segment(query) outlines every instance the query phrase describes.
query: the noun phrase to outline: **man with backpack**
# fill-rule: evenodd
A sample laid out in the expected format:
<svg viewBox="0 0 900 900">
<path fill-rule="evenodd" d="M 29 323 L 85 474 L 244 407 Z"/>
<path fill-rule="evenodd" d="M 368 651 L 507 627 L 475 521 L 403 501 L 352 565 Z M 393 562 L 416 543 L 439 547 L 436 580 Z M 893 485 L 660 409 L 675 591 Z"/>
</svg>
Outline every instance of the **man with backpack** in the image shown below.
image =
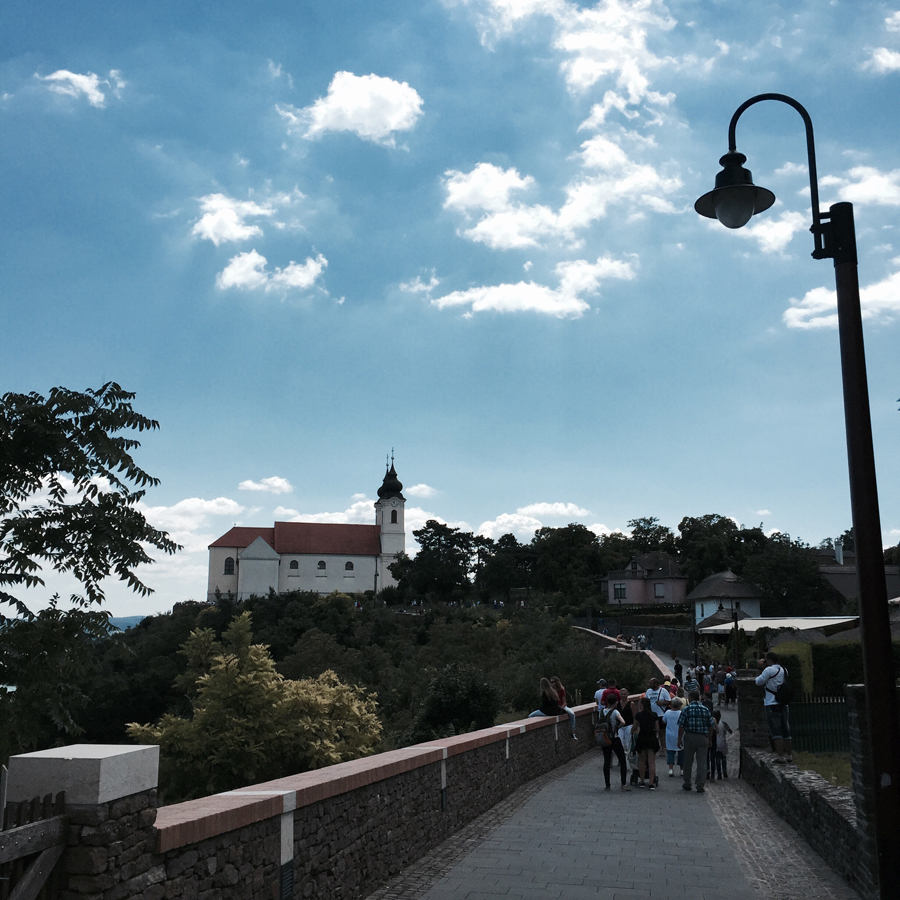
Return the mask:
<svg viewBox="0 0 900 900">
<path fill-rule="evenodd" d="M 777 654 L 769 650 L 764 659 L 758 660 L 762 672 L 755 679 L 756 684 L 764 687 L 764 706 L 770 735 L 776 755 L 776 764 L 793 763 L 792 742 L 789 721 L 789 712 L 790 696 L 787 670 L 779 663 Z"/>
</svg>

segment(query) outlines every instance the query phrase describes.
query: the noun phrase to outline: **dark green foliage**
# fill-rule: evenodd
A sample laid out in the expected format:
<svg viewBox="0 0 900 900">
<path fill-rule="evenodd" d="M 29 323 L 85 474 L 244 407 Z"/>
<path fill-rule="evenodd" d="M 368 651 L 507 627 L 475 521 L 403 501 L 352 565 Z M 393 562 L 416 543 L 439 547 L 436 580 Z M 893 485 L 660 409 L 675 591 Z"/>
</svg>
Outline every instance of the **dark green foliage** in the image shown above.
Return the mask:
<svg viewBox="0 0 900 900">
<path fill-rule="evenodd" d="M 0 627 L 0 764 L 5 764 L 10 755 L 67 743 L 84 732 L 81 724 L 91 705 L 90 691 L 94 684 L 99 666 L 93 643 L 107 633 L 108 621 L 105 613 L 79 609 L 60 611 L 54 600 L 50 607 L 29 618 L 7 619 Z"/>
<path fill-rule="evenodd" d="M 555 606 L 560 608 L 560 600 L 568 606 L 574 602 L 576 606 L 588 596 L 599 591 L 599 580 L 604 573 L 597 535 L 585 526 L 573 523 L 561 528 L 542 528 L 536 532 L 532 545 L 535 560 L 533 570 L 534 585 L 547 593 L 561 595 Z"/>
<path fill-rule="evenodd" d="M 103 603 L 103 580 L 113 575 L 141 595 L 152 592 L 136 575 L 137 567 L 152 561 L 145 548 L 151 546 L 170 554 L 180 549 L 166 534 L 151 527 L 137 507 L 146 487 L 159 483 L 136 465 L 131 453 L 140 443 L 118 434 L 122 431 L 143 431 L 158 428 L 158 423 L 135 412 L 130 403 L 134 395 L 109 382 L 96 391 L 77 392 L 55 387 L 47 395 L 7 393 L 0 398 L 0 603 L 12 604 L 21 616 L 31 616 L 29 608 L 9 590 L 43 586 L 42 565 L 75 576 L 85 592 L 70 598 L 78 606 Z"/>
<path fill-rule="evenodd" d="M 411 742 L 415 743 L 450 734 L 459 734 L 492 726 L 500 709 L 500 701 L 497 689 L 478 668 L 468 663 L 453 662 L 443 667 L 433 679 L 427 690 L 411 736 Z"/>
<path fill-rule="evenodd" d="M 812 644 L 812 651 L 814 686 L 814 693 L 828 695 L 843 695 L 843 684 L 864 684 L 863 661 L 861 643 L 857 641 L 830 641 L 826 643 Z M 900 677 L 900 642 L 892 641 L 895 677 Z"/>
</svg>

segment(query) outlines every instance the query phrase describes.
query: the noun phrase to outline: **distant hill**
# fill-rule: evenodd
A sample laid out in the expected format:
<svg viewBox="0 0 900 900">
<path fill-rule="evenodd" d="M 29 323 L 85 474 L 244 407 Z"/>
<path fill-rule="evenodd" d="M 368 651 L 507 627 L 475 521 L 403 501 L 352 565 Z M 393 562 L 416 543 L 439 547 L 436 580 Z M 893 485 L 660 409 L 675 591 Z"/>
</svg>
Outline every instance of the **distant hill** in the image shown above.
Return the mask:
<svg viewBox="0 0 900 900">
<path fill-rule="evenodd" d="M 110 626 L 121 631 L 125 631 L 136 626 L 145 616 L 129 616 L 125 617 L 110 617 L 109 622 Z"/>
</svg>

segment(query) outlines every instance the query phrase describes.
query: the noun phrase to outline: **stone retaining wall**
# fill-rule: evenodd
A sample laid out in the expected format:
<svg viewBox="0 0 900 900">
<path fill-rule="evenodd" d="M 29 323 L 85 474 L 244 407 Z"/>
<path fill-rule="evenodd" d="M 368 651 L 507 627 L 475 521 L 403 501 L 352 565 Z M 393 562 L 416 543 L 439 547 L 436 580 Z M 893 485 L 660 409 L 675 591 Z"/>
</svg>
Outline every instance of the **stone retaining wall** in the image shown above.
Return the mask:
<svg viewBox="0 0 900 900">
<path fill-rule="evenodd" d="M 875 840 L 871 822 L 874 800 L 870 786 L 873 782 L 865 749 L 869 745 L 863 686 L 846 685 L 850 731 L 852 787 L 833 786 L 816 773 L 778 764 L 771 749 L 765 717 L 762 688 L 755 685 L 753 673 L 743 670 L 739 673 L 738 688 L 741 774 L 769 804 L 776 813 L 796 830 L 830 867 L 840 875 L 866 900 L 875 900 L 879 897 Z"/>
<path fill-rule="evenodd" d="M 359 898 L 365 896 L 456 831 L 527 782 L 593 748 L 593 703 L 575 708 L 578 741 L 572 739 L 567 716 L 528 719 L 456 737 L 422 744 L 184 803 L 156 808 L 156 793 L 120 767 L 134 764 L 135 750 L 158 752 L 158 748 L 92 747 L 82 745 L 50 751 L 52 767 L 36 753 L 11 759 L 11 771 L 21 772 L 16 790 L 26 795 L 35 782 L 34 765 L 44 766 L 45 776 L 60 779 L 76 755 L 99 754 L 108 768 L 118 764 L 118 779 L 127 795 L 116 797 L 98 794 L 99 802 L 66 807 L 70 820 L 68 847 L 62 858 L 63 884 L 60 900 L 234 900 L 299 897 Z"/>
</svg>

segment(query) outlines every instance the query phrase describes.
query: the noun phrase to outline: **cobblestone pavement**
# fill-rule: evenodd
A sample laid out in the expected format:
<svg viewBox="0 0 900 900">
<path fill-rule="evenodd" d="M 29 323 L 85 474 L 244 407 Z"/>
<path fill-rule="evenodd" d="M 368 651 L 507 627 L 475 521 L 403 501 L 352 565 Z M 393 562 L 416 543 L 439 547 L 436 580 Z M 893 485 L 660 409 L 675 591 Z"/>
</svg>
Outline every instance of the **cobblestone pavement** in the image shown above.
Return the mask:
<svg viewBox="0 0 900 900">
<path fill-rule="evenodd" d="M 661 765 L 661 787 L 655 792 L 636 790 L 623 794 L 616 786 L 618 771 L 613 767 L 613 791 L 603 792 L 602 755 L 593 751 L 514 793 L 373 894 L 368 900 L 473 900 L 557 897 L 572 900 L 589 897 L 615 900 L 687 896 L 694 900 L 807 900 L 858 900 L 858 896 L 745 783 L 735 777 L 709 784 L 704 796 L 680 791 L 680 778 L 668 779 Z"/>
</svg>

